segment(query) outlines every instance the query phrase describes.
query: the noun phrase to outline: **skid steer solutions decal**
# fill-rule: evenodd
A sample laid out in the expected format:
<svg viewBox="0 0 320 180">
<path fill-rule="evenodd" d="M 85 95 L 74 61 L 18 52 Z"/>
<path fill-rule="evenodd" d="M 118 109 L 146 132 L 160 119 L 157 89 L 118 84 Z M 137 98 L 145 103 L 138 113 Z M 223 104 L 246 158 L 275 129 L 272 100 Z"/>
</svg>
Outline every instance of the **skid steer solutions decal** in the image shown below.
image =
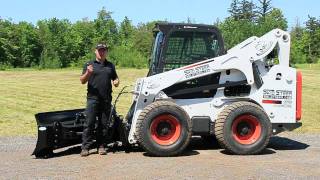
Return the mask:
<svg viewBox="0 0 320 180">
<path fill-rule="evenodd" d="M 190 69 L 185 70 L 184 73 L 186 78 L 190 78 L 198 75 L 210 72 L 210 69 L 208 64 L 207 64 L 205 65 L 204 65 Z"/>
<path fill-rule="evenodd" d="M 269 104 L 281 105 L 282 107 L 286 107 L 290 108 L 292 105 L 292 91 L 286 90 L 278 90 L 264 89 L 263 92 L 263 98 L 262 103 Z"/>
</svg>

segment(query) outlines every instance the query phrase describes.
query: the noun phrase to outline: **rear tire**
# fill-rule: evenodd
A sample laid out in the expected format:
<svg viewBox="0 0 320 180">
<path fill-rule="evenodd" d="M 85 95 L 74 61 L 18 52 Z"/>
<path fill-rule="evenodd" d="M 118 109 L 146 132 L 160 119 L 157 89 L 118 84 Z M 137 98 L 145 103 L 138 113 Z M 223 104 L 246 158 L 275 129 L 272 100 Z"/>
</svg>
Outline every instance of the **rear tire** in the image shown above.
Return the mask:
<svg viewBox="0 0 320 180">
<path fill-rule="evenodd" d="M 236 102 L 227 106 L 219 115 L 215 123 L 215 134 L 219 143 L 227 150 L 234 154 L 244 155 L 255 154 L 260 153 L 266 147 L 269 142 L 272 132 L 271 130 L 272 126 L 268 117 L 268 116 L 261 107 L 253 103 L 249 102 Z"/>
<path fill-rule="evenodd" d="M 179 154 L 186 148 L 190 141 L 192 132 L 192 126 L 191 121 L 187 113 L 180 107 L 173 102 L 165 101 L 156 101 L 143 109 L 138 118 L 137 123 L 137 139 L 140 144 L 146 151 L 152 155 L 157 156 L 174 156 Z"/>
</svg>

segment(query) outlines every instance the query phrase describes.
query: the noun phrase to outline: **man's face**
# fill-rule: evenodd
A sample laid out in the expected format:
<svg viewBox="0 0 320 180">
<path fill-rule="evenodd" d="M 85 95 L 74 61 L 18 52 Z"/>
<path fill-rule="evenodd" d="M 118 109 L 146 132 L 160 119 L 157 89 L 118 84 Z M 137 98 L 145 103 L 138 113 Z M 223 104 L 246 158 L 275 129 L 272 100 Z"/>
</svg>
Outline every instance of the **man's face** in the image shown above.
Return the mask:
<svg viewBox="0 0 320 180">
<path fill-rule="evenodd" d="M 99 60 L 105 60 L 107 54 L 107 50 L 103 48 L 99 49 L 96 49 L 95 54 L 96 54 L 96 58 Z"/>
</svg>

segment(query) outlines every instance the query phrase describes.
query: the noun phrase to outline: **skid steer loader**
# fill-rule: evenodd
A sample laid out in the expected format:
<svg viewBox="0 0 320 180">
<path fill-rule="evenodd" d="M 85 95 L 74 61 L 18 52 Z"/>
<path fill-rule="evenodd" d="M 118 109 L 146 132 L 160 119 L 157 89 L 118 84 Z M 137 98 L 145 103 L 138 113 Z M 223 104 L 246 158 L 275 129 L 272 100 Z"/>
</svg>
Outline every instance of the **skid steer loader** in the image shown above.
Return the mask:
<svg viewBox="0 0 320 180">
<path fill-rule="evenodd" d="M 262 151 L 267 145 L 271 136 L 284 131 L 290 131 L 301 126 L 302 75 L 296 69 L 289 67 L 290 41 L 290 34 L 277 28 L 260 37 L 251 37 L 227 51 L 224 48 L 224 44 L 221 33 L 215 26 L 195 24 L 157 23 L 154 32 L 154 41 L 150 63 L 150 67 L 147 77 L 138 79 L 134 87 L 132 104 L 125 118 L 116 113 L 116 103 L 121 94 L 126 93 L 123 88 L 116 99 L 110 117 L 110 138 L 108 142 L 121 141 L 124 146 L 138 145 L 143 147 L 149 154 L 157 156 L 175 156 L 182 152 L 187 146 L 192 136 L 199 135 L 217 140 L 221 146 L 232 153 L 241 155 L 256 154 Z M 55 112 L 50 112 L 35 114 L 38 126 L 38 141 L 33 154 L 37 157 L 45 157 L 51 154 L 56 149 L 80 143 L 85 117 L 85 109 L 78 109 Z"/>
</svg>

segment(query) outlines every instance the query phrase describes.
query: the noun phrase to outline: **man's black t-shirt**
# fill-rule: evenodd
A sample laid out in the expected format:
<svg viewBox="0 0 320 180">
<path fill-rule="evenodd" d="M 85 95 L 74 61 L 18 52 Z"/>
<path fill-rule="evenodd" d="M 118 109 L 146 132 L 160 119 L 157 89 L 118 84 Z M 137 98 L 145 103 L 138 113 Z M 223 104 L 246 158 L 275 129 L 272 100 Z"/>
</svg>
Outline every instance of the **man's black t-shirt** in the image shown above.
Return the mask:
<svg viewBox="0 0 320 180">
<path fill-rule="evenodd" d="M 82 74 L 86 73 L 87 67 L 87 66 L 92 65 L 93 67 L 93 72 L 88 80 L 87 91 L 87 97 L 90 98 L 95 98 L 107 100 L 111 100 L 112 98 L 111 94 L 112 92 L 112 87 L 111 80 L 116 80 L 114 79 L 118 78 L 115 68 L 115 67 L 112 63 L 106 60 L 107 61 L 102 62 L 95 60 L 93 60 L 88 62 L 84 65 Z"/>
</svg>

